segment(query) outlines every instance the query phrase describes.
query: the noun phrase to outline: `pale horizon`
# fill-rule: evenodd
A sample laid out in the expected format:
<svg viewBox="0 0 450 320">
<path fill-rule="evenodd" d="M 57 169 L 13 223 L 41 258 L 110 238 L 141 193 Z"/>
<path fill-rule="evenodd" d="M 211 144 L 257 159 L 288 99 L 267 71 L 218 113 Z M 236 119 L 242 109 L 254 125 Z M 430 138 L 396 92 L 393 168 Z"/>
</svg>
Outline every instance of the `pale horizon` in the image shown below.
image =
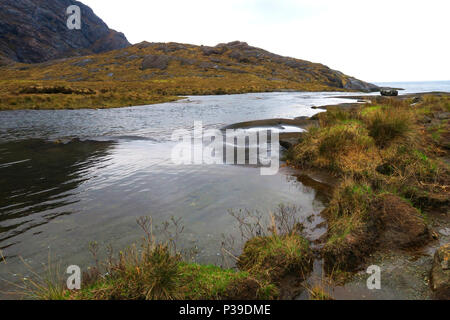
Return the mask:
<svg viewBox="0 0 450 320">
<path fill-rule="evenodd" d="M 390 1 L 382 0 L 373 5 L 354 0 L 335 1 L 329 0 L 305 0 L 301 1 L 285 0 L 274 2 L 266 0 L 231 0 L 224 2 L 201 0 L 186 1 L 168 0 L 161 2 L 144 2 L 137 0 L 128 0 L 124 6 L 122 2 L 101 0 L 86 0 L 81 1 L 88 6 L 113 29 L 124 33 L 130 42 L 134 44 L 144 41 L 155 42 L 174 42 L 213 46 L 221 43 L 239 40 L 274 53 L 323 64 L 365 81 L 373 82 L 440 81 L 449 81 L 450 65 L 448 58 L 450 46 L 446 40 L 448 29 L 447 15 L 450 10 L 450 3 L 441 0 L 419 1 Z"/>
</svg>

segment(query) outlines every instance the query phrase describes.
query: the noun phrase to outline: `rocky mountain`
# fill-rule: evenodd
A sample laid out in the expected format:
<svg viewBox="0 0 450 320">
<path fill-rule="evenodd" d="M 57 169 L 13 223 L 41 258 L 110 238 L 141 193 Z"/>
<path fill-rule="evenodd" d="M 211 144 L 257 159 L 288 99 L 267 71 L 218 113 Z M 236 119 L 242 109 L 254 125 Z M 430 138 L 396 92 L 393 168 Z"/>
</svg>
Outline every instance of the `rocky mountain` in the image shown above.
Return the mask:
<svg viewBox="0 0 450 320">
<path fill-rule="evenodd" d="M 0 0 L 0 109 L 43 109 L 120 107 L 130 105 L 140 105 L 178 100 L 180 96 L 197 95 L 232 94 L 253 92 L 296 91 L 379 91 L 378 87 L 350 76 L 321 64 L 275 54 L 240 41 L 219 44 L 215 46 L 202 46 L 178 43 L 158 43 L 146 42 L 130 45 L 124 35 L 111 29 L 86 6 L 75 0 Z M 81 10 L 81 30 L 70 30 L 67 26 L 67 7 L 77 5 Z"/>
<path fill-rule="evenodd" d="M 63 57 L 100 53 L 116 49 L 124 48 L 130 45 L 126 38 L 123 34 L 110 29 L 90 8 L 80 2 L 71 0 L 0 0 L 0 57 L 0 65 L 5 64 L 10 60 L 27 63 L 42 62 Z M 81 10 L 81 30 L 69 30 L 67 23 L 69 16 L 66 12 L 67 8 L 72 5 L 78 5 Z"/>
<path fill-rule="evenodd" d="M 317 91 L 347 90 L 368 91 L 378 91 L 378 87 L 342 73 L 321 64 L 278 55 L 249 45 L 244 42 L 236 41 L 211 47 L 177 43 L 154 43 L 144 42 L 122 49 L 99 54 L 68 59 L 48 61 L 49 62 L 29 66 L 15 65 L 2 69 L 0 79 L 67 81 L 71 82 L 102 81 L 143 81 L 149 81 L 153 85 L 159 81 L 164 81 L 166 92 L 184 94 L 232 93 L 282 90 Z"/>
</svg>

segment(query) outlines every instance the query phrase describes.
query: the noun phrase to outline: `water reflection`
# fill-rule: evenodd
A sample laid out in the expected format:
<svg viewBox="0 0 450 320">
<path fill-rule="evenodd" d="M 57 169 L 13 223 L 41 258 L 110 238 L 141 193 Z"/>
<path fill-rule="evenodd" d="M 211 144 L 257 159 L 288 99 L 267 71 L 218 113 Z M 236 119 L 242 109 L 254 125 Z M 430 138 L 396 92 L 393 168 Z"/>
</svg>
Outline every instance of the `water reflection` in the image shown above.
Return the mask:
<svg viewBox="0 0 450 320">
<path fill-rule="evenodd" d="M 57 143 L 40 140 L 28 140 L 24 141 L 0 144 L 0 249 L 12 245 L 5 241 L 63 215 L 71 214 L 63 208 L 78 201 L 75 197 L 71 197 L 79 186 L 89 178 L 85 174 L 94 164 L 105 161 L 113 142 L 83 141 L 75 140 L 68 143 Z"/>
<path fill-rule="evenodd" d="M 175 144 L 170 138 L 174 129 L 192 130 L 195 121 L 201 120 L 206 129 L 219 129 L 232 123 L 271 118 L 291 118 L 310 115 L 320 112 L 309 107 L 326 103 L 331 93 L 304 94 L 300 93 L 273 93 L 229 96 L 191 97 L 187 100 L 163 105 L 105 110 L 19 111 L 0 112 L 0 148 L 0 247 L 7 258 L 9 268 L 15 275 L 28 273 L 18 256 L 23 257 L 29 265 L 40 270 L 49 253 L 64 266 L 76 264 L 84 270 L 93 263 L 87 247 L 90 241 L 97 241 L 103 245 L 112 244 L 117 251 L 141 239 L 142 234 L 135 220 L 141 216 L 152 216 L 156 224 L 166 221 L 172 216 L 181 217 L 186 228 L 182 241 L 185 247 L 199 247 L 199 254 L 195 257 L 198 262 L 221 263 L 220 250 L 222 234 L 231 235 L 238 233 L 234 219 L 228 214 L 228 210 L 251 209 L 266 213 L 276 209 L 280 203 L 301 208 L 300 214 L 305 218 L 320 212 L 324 207 L 321 194 L 298 179 L 282 172 L 273 176 L 261 176 L 260 171 L 251 166 L 221 165 L 177 165 L 171 162 L 171 152 Z M 1 279 L 18 280 L 5 268 L 0 268 L 0 292 L 5 287 Z M 311 230 L 311 236 L 319 236 L 320 230 Z M 66 143 L 51 142 L 47 139 L 70 141 Z M 311 223 L 319 228 L 320 218 Z M 73 136 L 88 141 L 71 140 Z"/>
</svg>

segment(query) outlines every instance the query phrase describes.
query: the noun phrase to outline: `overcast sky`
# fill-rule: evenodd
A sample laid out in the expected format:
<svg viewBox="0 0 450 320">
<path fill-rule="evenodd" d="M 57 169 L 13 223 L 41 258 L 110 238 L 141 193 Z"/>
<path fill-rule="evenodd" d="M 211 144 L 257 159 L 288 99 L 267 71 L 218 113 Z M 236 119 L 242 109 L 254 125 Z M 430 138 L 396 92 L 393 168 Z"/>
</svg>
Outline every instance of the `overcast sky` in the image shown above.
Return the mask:
<svg viewBox="0 0 450 320">
<path fill-rule="evenodd" d="M 125 33 L 130 42 L 137 43 L 145 40 L 151 42 L 174 42 L 209 45 L 239 40 L 275 53 L 321 63 L 366 81 L 405 81 L 450 80 L 450 40 L 450 0 L 444 0 L 379 0 L 375 1 L 351 0 L 147 0 L 81 0 L 112 28 Z"/>
</svg>

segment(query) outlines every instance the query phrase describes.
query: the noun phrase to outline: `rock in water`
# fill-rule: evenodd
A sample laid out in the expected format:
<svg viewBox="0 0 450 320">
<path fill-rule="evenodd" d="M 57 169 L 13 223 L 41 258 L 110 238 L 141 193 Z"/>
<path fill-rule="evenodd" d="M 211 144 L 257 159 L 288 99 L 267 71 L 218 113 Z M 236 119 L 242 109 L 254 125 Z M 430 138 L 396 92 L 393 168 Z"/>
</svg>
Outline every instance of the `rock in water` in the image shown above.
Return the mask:
<svg viewBox="0 0 450 320">
<path fill-rule="evenodd" d="M 450 300 L 450 242 L 441 247 L 437 250 L 434 256 L 433 266 L 431 272 L 431 289 L 435 292 L 436 298 L 446 300 Z"/>
<path fill-rule="evenodd" d="M 382 96 L 398 96 L 398 91 L 394 89 L 381 89 L 380 92 Z"/>
<path fill-rule="evenodd" d="M 124 48 L 131 45 L 123 34 L 110 29 L 89 7 L 77 1 L 71 0 L 1 0 L 0 21 L 0 56 L 19 62 L 30 63 L 35 63 L 64 57 L 97 53 Z M 66 23 L 69 17 L 66 13 L 67 8 L 72 5 L 79 5 L 81 12 L 81 30 L 69 30 Z"/>
</svg>

